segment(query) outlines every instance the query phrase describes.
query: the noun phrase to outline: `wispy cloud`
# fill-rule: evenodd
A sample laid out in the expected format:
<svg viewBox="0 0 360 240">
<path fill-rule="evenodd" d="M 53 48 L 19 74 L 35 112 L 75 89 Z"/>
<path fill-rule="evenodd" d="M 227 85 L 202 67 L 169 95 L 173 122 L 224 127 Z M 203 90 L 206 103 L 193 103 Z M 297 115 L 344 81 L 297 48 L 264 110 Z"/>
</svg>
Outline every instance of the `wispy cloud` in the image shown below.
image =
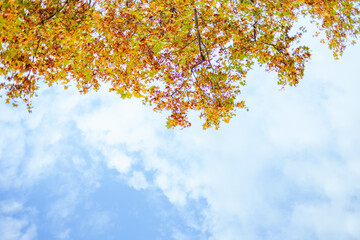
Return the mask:
<svg viewBox="0 0 360 240">
<path fill-rule="evenodd" d="M 11 200 L 5 200 L 0 203 L 0 233 L 1 239 L 6 240 L 31 240 L 36 239 L 37 231 L 36 225 L 30 220 L 34 213 L 30 209 L 24 208 L 22 203 L 17 201 Z"/>
</svg>

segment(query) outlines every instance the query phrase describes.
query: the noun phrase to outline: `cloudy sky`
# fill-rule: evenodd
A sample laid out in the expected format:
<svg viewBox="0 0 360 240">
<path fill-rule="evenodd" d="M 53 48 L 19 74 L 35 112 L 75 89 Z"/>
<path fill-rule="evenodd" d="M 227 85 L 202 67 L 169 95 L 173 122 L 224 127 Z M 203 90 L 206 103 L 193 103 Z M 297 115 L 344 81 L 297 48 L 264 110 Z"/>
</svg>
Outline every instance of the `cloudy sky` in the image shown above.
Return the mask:
<svg viewBox="0 0 360 240">
<path fill-rule="evenodd" d="M 15 108 L 0 102 L 0 239 L 5 240 L 59 239 L 204 240 L 314 240 L 360 240 L 360 71 L 359 67 L 360 45 L 348 47 L 343 57 L 336 62 L 328 48 L 317 41 L 307 42 L 312 48 L 312 59 L 307 65 L 306 75 L 297 88 L 286 87 L 283 91 L 276 84 L 276 75 L 257 68 L 249 74 L 246 85 L 242 90 L 242 95 L 251 111 L 241 111 L 227 124 L 223 124 L 219 130 L 203 130 L 195 112 L 190 115 L 194 126 L 184 130 L 170 130 L 165 127 L 166 114 L 156 113 L 136 100 L 125 100 L 105 90 L 83 96 L 72 89 L 65 91 L 59 87 L 42 88 L 34 102 L 34 111 L 29 115 L 24 106 Z"/>
</svg>

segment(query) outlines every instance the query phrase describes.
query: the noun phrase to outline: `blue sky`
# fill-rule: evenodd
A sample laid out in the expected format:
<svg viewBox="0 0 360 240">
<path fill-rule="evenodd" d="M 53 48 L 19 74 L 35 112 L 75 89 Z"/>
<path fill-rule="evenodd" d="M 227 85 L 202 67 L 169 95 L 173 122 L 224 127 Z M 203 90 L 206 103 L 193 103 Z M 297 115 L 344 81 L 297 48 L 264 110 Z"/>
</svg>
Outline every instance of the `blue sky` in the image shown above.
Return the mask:
<svg viewBox="0 0 360 240">
<path fill-rule="evenodd" d="M 0 103 L 0 238 L 4 240 L 57 239 L 102 239 L 247 240 L 360 239 L 360 93 L 360 76 L 359 67 L 360 45 L 348 47 L 343 57 L 336 62 L 326 46 L 311 39 L 312 59 L 307 65 L 305 76 L 298 87 L 281 89 L 276 84 L 276 75 L 257 68 L 250 73 L 241 94 L 251 111 L 241 111 L 227 124 L 223 124 L 220 129 L 203 131 L 196 114 L 191 112 L 192 128 L 169 130 L 165 127 L 166 113 L 159 114 L 135 100 L 124 100 L 105 89 L 83 96 L 72 89 L 65 91 L 59 87 L 41 87 L 38 98 L 34 99 L 34 111 L 29 115 L 24 106 L 16 108 Z"/>
</svg>

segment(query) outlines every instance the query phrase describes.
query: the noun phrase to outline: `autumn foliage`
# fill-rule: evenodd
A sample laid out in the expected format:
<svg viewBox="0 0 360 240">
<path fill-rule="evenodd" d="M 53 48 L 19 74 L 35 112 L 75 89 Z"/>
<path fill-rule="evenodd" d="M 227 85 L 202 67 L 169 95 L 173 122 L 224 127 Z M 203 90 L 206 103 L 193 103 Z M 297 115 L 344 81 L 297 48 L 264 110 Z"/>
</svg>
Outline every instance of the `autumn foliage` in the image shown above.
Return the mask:
<svg viewBox="0 0 360 240">
<path fill-rule="evenodd" d="M 31 109 L 31 99 L 40 85 L 63 84 L 66 89 L 70 84 L 76 85 L 81 93 L 86 93 L 90 90 L 96 90 L 105 83 L 124 98 L 136 97 L 153 106 L 156 111 L 170 110 L 167 127 L 190 126 L 187 115 L 190 110 L 200 111 L 200 117 L 204 119 L 204 129 L 213 126 L 218 127 L 221 121 L 228 122 L 238 108 L 246 108 L 243 100 L 239 99 L 240 87 L 245 84 L 245 77 L 255 63 L 262 65 L 266 70 L 278 72 L 278 84 L 296 86 L 304 74 L 305 63 L 310 59 L 309 47 L 297 44 L 306 28 L 294 29 L 294 25 L 300 17 L 307 16 L 318 26 L 319 32 L 324 32 L 326 37 L 321 41 L 326 41 L 336 57 L 341 56 L 346 46 L 359 34 L 359 0 L 180 0 L 105 0 L 101 1 L 81 0 L 0 0 L 0 95 L 9 103 L 17 104 L 17 100 L 23 100 Z"/>
</svg>

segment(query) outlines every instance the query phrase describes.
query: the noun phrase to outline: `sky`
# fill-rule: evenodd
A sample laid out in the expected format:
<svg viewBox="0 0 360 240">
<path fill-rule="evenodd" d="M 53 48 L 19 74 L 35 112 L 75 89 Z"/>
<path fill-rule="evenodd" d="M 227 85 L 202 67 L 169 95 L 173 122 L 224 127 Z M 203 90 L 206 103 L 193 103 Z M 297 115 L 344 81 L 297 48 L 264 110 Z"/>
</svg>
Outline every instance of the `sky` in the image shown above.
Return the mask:
<svg viewBox="0 0 360 240">
<path fill-rule="evenodd" d="M 2 102 L 0 106 L 0 240 L 64 239 L 199 240 L 339 240 L 360 240 L 360 76 L 359 67 L 360 45 L 349 46 L 340 60 L 335 60 L 326 46 L 308 38 L 306 43 L 312 48 L 312 59 L 308 62 L 304 78 L 297 87 L 287 87 L 283 90 L 277 84 L 276 75 L 257 67 L 247 76 L 247 85 L 243 87 L 241 96 L 251 111 L 239 110 L 228 124 L 222 124 L 219 130 L 209 129 L 204 131 L 196 112 L 189 113 L 193 127 L 182 129 L 166 129 L 166 112 L 160 114 L 136 100 L 124 100 L 105 89 L 82 96 L 74 89 L 64 90 L 60 87 L 42 87 L 34 101 L 33 113 L 29 114 L 24 106 L 15 108 Z"/>
</svg>

